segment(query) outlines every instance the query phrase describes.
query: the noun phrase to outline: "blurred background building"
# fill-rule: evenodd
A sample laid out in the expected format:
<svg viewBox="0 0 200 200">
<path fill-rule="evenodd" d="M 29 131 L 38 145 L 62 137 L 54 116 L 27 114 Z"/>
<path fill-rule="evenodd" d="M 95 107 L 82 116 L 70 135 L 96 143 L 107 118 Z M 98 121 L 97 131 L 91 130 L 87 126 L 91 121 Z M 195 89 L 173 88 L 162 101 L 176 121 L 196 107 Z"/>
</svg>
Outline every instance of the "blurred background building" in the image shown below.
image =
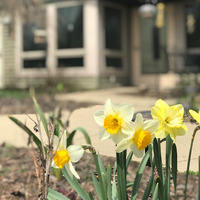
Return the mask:
<svg viewBox="0 0 200 200">
<path fill-rule="evenodd" d="M 46 0 L 43 4 L 38 7 L 34 7 L 27 11 L 29 15 L 24 15 L 14 9 L 9 13 L 2 4 L 0 8 L 0 88 L 23 88 L 43 86 L 60 82 L 70 87 L 85 89 L 92 89 L 125 85 L 144 86 L 150 88 L 158 87 L 162 89 L 167 88 L 173 88 L 183 74 L 200 72 L 200 2 L 193 0 L 145 0 L 53 0 Z M 145 15 L 141 6 L 148 5 L 153 6 L 150 15 Z M 22 10 L 27 9 L 25 5 Z"/>
</svg>

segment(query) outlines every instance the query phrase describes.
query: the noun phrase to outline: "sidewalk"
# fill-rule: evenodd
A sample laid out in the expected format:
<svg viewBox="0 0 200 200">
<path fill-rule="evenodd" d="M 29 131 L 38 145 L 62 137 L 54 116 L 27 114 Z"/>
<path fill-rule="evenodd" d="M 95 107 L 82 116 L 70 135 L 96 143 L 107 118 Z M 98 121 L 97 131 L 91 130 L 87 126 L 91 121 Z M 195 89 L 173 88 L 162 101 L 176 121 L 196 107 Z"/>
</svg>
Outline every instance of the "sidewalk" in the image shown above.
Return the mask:
<svg viewBox="0 0 200 200">
<path fill-rule="evenodd" d="M 157 99 L 153 97 L 141 96 L 137 95 L 137 89 L 132 87 L 124 87 L 122 88 L 116 88 L 100 90 L 97 91 L 79 92 L 57 95 L 56 99 L 60 101 L 71 101 L 79 103 L 86 102 L 96 105 L 88 108 L 82 108 L 74 111 L 70 116 L 69 132 L 75 128 L 79 126 L 85 128 L 90 135 L 92 142 L 92 144 L 99 153 L 103 155 L 111 156 L 115 156 L 115 146 L 113 142 L 109 140 L 105 141 L 99 141 L 99 129 L 98 125 L 94 121 L 94 113 L 95 111 L 103 109 L 103 104 L 105 103 L 106 99 L 110 98 L 114 104 L 127 103 L 131 104 L 135 107 L 135 112 L 144 111 L 148 111 L 155 103 Z M 18 147 L 26 147 L 28 138 L 26 134 L 17 126 L 13 122 L 9 120 L 7 116 L 0 116 L 1 125 L 0 144 L 3 142 L 7 142 L 14 145 Z M 187 123 L 189 131 L 187 135 L 182 137 L 177 137 L 178 164 L 178 170 L 182 172 L 186 171 L 188 154 L 190 145 L 191 137 L 192 132 L 195 126 L 191 124 Z M 197 136 L 195 139 L 193 149 L 191 161 L 190 170 L 198 171 L 198 157 L 200 153 L 198 146 L 200 139 L 197 134 Z M 16 118 L 27 124 L 27 125 L 33 131 L 34 124 L 27 115 L 15 115 Z M 77 133 L 74 142 L 76 144 L 85 144 L 85 141 L 81 133 Z M 69 117 L 69 111 L 66 110 L 62 112 L 64 120 Z M 176 99 L 166 99 L 167 104 L 176 104 Z M 163 145 L 162 150 L 163 158 L 165 158 L 165 149 Z M 31 118 L 35 119 L 35 115 L 31 114 L 30 115 Z M 138 161 L 140 160 L 134 157 L 134 160 Z"/>
</svg>

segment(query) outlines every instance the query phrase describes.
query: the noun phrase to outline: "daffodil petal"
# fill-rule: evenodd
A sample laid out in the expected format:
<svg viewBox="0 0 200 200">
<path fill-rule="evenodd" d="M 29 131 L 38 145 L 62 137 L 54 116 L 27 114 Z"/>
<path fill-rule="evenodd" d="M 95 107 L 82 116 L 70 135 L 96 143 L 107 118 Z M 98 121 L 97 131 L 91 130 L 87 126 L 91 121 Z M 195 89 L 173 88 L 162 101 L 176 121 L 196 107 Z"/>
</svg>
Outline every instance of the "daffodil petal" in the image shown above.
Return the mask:
<svg viewBox="0 0 200 200">
<path fill-rule="evenodd" d="M 143 125 L 143 120 L 144 122 L 142 114 L 140 113 L 139 112 L 136 116 L 135 122 L 134 125 L 134 129 L 137 130 L 142 129 Z"/>
<path fill-rule="evenodd" d="M 159 127 L 155 133 L 155 136 L 158 138 L 166 137 L 167 135 L 165 130 L 163 126 L 159 126 Z"/>
<path fill-rule="evenodd" d="M 118 109 L 120 110 L 119 114 L 119 118 L 124 118 L 130 121 L 132 120 L 134 112 L 134 109 L 132 105 L 128 104 L 120 104 L 119 106 L 118 104 Z"/>
<path fill-rule="evenodd" d="M 106 132 L 105 128 L 101 127 L 103 128 L 100 128 L 99 137 L 101 140 L 105 140 L 110 138 L 110 134 Z"/>
<path fill-rule="evenodd" d="M 79 145 L 70 145 L 67 149 L 67 150 L 69 154 L 69 156 L 72 162 L 78 162 L 81 158 L 82 157 L 84 152 L 83 148 Z"/>
<path fill-rule="evenodd" d="M 129 148 L 130 146 L 133 142 L 129 139 L 128 138 L 123 140 L 117 145 L 116 150 L 116 152 L 119 153 Z"/>
<path fill-rule="evenodd" d="M 53 159 L 52 160 L 51 166 L 54 168 L 58 168 Z"/>
<path fill-rule="evenodd" d="M 104 112 L 105 116 L 110 115 L 114 115 L 116 113 L 116 109 L 115 104 L 114 106 L 109 98 L 105 103 L 105 107 Z"/>
<path fill-rule="evenodd" d="M 145 131 L 149 131 L 151 134 L 155 132 L 158 128 L 160 124 L 159 123 L 157 120 L 147 120 L 143 122 L 145 123 L 144 124 L 143 127 Z"/>
<path fill-rule="evenodd" d="M 144 149 L 140 150 L 138 148 L 136 144 L 134 142 L 130 147 L 133 152 L 134 155 L 139 158 L 143 157 L 145 150 Z"/>
<path fill-rule="evenodd" d="M 118 144 L 119 143 L 127 137 L 128 136 L 124 134 L 120 131 L 119 130 L 117 134 L 114 134 L 110 135 L 110 138 L 115 142 L 113 143 Z"/>
<path fill-rule="evenodd" d="M 59 142 L 59 138 L 58 137 L 54 135 L 53 144 L 53 149 L 55 150 L 57 147 Z M 59 150 L 59 149 L 58 148 L 58 150 Z"/>
<path fill-rule="evenodd" d="M 193 110 L 189 110 L 189 112 L 194 119 L 200 124 L 200 114 L 199 114 Z"/>
<path fill-rule="evenodd" d="M 69 162 L 65 165 L 65 167 L 71 179 L 73 179 L 73 174 L 77 179 L 81 179 L 80 178 L 78 174 L 75 170 L 75 169 L 72 164 L 73 163 Z"/>
<path fill-rule="evenodd" d="M 96 111 L 94 115 L 94 119 L 96 123 L 100 126 L 103 126 L 104 122 L 105 114 L 104 116 L 104 111 L 102 110 L 98 111 Z"/>
<path fill-rule="evenodd" d="M 133 127 L 130 122 L 128 122 L 124 120 L 121 125 L 121 132 L 122 132 L 127 135 L 131 135 L 132 134 L 134 130 Z"/>
<path fill-rule="evenodd" d="M 186 134 L 187 132 L 188 131 L 186 126 L 184 124 L 182 127 L 175 129 L 174 128 L 174 132 L 176 135 L 180 135 L 181 136 Z"/>
<path fill-rule="evenodd" d="M 169 106 L 166 102 L 161 99 L 157 100 L 157 101 L 155 105 L 157 107 L 166 108 L 170 107 Z"/>
<path fill-rule="evenodd" d="M 64 130 L 64 132 L 60 142 L 60 145 L 59 145 L 63 150 L 63 148 L 66 149 L 66 130 Z"/>
<path fill-rule="evenodd" d="M 163 114 L 159 111 L 159 108 L 158 108 L 154 106 L 154 107 L 151 108 L 151 114 L 153 119 L 158 120 L 162 119 L 163 118 Z"/>
<path fill-rule="evenodd" d="M 159 99 L 159 101 L 158 99 L 154 107 L 152 107 L 151 112 L 151 113 L 153 119 L 157 119 L 158 120 L 163 118 L 165 114 L 167 109 L 169 109 L 169 107 L 163 100 Z"/>
<path fill-rule="evenodd" d="M 170 136 L 173 141 L 176 142 L 176 136 L 175 132 L 171 132 L 173 133 L 170 133 Z"/>
<path fill-rule="evenodd" d="M 183 117 L 184 113 L 184 109 L 182 105 L 180 104 L 175 105 L 171 106 L 171 109 L 175 111 L 177 113 L 181 114 Z"/>
</svg>

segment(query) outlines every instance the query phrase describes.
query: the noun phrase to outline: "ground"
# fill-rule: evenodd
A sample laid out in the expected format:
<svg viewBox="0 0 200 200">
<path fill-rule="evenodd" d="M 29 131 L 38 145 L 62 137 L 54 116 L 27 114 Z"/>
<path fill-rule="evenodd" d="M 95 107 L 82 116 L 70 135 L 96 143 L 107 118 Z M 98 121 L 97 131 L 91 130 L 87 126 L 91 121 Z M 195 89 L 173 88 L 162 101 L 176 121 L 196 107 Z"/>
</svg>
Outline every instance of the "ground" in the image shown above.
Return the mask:
<svg viewBox="0 0 200 200">
<path fill-rule="evenodd" d="M 31 152 L 34 151 L 30 148 L 16 148 L 12 146 L 5 144 L 1 144 L 0 149 L 0 200 L 20 200 L 24 199 L 29 200 L 33 200 L 37 199 L 38 193 L 38 184 L 36 176 L 35 171 L 33 160 Z M 0 108 L 1 114 L 5 114 L 34 113 L 34 110 L 32 100 L 28 98 L 5 98 L 1 97 L 0 102 Z M 95 191 L 91 181 L 91 173 L 96 171 L 92 156 L 90 153 L 86 153 L 79 163 L 76 164 L 76 169 L 80 176 L 81 177 L 80 182 L 83 188 L 87 191 Z M 76 199 L 80 199 L 74 191 L 63 178 L 59 180 L 52 174 L 50 177 L 50 187 L 68 196 L 71 200 Z M 44 111 L 49 111 L 54 109 L 57 104 L 51 96 L 44 94 L 46 95 L 41 95 L 37 98 L 39 103 Z M 198 183 L 198 177 L 194 175 L 189 175 L 188 192 L 187 196 L 189 200 L 195 199 L 197 191 Z M 142 178 L 141 185 L 139 189 L 139 194 L 137 199 L 141 199 L 143 193 L 147 183 L 151 174 L 151 169 L 148 167 L 146 167 Z M 178 173 L 178 182 L 177 191 L 178 199 L 183 199 L 185 178 L 185 173 Z M 77 108 L 85 106 L 89 106 L 91 105 L 86 103 L 82 104 L 77 104 L 71 101 L 69 105 L 67 101 L 65 105 L 62 106 L 72 111 Z M 131 181 L 134 179 L 138 163 L 132 162 L 130 165 L 128 177 Z M 108 157 L 103 157 L 104 165 L 111 164 L 113 167 L 114 158 Z M 173 199 L 173 185 L 171 182 L 171 199 Z M 96 196 L 95 199 L 99 199 Z"/>
</svg>

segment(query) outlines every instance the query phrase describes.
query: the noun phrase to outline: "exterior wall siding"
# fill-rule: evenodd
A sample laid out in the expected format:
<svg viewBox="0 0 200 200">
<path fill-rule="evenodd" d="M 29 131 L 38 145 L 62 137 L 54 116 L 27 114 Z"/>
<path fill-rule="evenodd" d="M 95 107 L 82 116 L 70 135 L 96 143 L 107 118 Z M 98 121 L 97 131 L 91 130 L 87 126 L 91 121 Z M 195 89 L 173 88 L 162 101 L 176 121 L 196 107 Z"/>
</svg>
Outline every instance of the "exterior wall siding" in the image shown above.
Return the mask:
<svg viewBox="0 0 200 200">
<path fill-rule="evenodd" d="M 14 73 L 14 39 L 12 31 L 11 27 L 12 28 L 11 24 L 4 24 L 3 27 L 3 61 L 4 65 L 3 67 L 4 81 L 4 85 L 5 87 L 10 86 L 15 84 L 14 77 L 15 76 Z"/>
</svg>

